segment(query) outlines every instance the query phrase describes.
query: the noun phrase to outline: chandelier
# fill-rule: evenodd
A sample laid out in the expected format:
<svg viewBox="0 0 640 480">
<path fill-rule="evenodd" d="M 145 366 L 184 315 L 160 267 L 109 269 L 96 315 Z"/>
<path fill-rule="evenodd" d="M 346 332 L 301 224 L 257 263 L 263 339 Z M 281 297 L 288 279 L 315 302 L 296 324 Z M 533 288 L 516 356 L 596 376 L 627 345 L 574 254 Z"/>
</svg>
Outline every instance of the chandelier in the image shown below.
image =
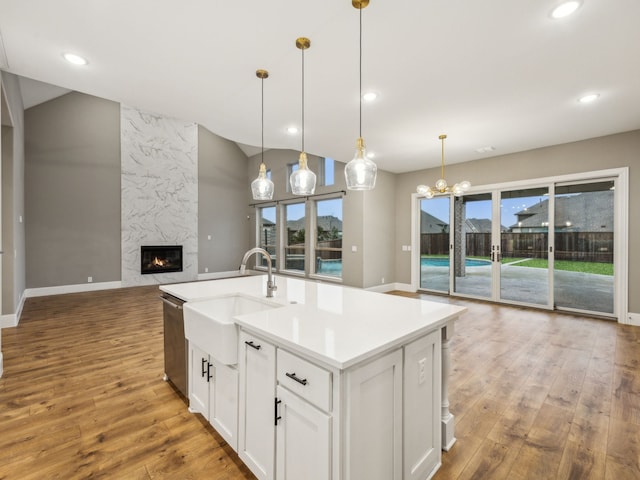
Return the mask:
<svg viewBox="0 0 640 480">
<path fill-rule="evenodd" d="M 464 180 L 451 186 L 448 185 L 445 179 L 444 154 L 444 141 L 447 137 L 447 135 L 443 134 L 438 137 L 441 141 L 442 146 L 441 161 L 441 178 L 437 180 L 434 187 L 423 185 L 418 185 L 416 190 L 418 194 L 427 198 L 432 198 L 437 195 L 441 195 L 452 194 L 457 197 L 462 196 L 471 186 L 470 181 Z"/>
</svg>

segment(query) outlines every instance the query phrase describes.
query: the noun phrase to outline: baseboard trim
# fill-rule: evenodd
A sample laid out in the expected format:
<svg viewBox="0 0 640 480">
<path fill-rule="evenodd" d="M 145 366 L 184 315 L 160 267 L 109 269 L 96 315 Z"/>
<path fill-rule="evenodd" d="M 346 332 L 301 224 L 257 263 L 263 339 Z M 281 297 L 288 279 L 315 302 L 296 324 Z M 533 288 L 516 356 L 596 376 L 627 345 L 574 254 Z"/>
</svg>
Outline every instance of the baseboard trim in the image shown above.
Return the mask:
<svg viewBox="0 0 640 480">
<path fill-rule="evenodd" d="M 633 313 L 629 312 L 627 316 L 627 324 L 635 326 L 640 326 L 640 314 L 636 313 Z"/>
<path fill-rule="evenodd" d="M 15 313 L 9 314 L 5 314 L 0 316 L 0 328 L 5 328 L 16 327 L 19 323 L 21 315 L 24 305 L 26 298 L 25 292 L 24 291 L 21 297 L 17 308 Z"/>
<path fill-rule="evenodd" d="M 4 314 L 0 316 L 0 329 L 3 328 L 7 328 L 16 327 L 18 324 L 18 318 L 17 314 Z"/>
<path fill-rule="evenodd" d="M 410 284 L 396 283 L 391 283 L 387 284 L 384 284 L 366 288 L 365 290 L 374 292 L 378 292 L 383 293 L 395 290 L 410 292 L 415 292 L 415 289 L 412 288 Z"/>
<path fill-rule="evenodd" d="M 122 288 L 122 281 L 115 281 L 113 282 L 108 282 L 92 283 L 72 285 L 67 285 L 51 287 L 32 288 L 24 290 L 26 298 L 72 293 L 90 292 L 91 291 L 114 289 Z"/>
<path fill-rule="evenodd" d="M 417 291 L 411 284 L 399 283 L 395 283 L 394 286 L 394 290 L 397 290 L 407 292 L 416 293 Z"/>
</svg>

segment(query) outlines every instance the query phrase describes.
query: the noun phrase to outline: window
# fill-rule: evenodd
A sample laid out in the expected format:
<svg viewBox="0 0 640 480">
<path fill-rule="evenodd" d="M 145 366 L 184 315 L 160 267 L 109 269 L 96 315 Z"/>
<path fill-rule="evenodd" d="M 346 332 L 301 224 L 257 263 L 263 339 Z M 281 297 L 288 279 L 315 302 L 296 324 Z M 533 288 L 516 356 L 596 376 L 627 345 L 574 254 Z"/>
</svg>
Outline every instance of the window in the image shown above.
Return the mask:
<svg viewBox="0 0 640 480">
<path fill-rule="evenodd" d="M 276 268 L 276 240 L 277 236 L 276 213 L 276 207 L 274 206 L 268 207 L 258 208 L 258 238 L 257 245 L 265 250 L 270 254 L 272 261 L 272 268 Z M 262 254 L 258 266 L 267 267 L 267 259 Z"/>
<path fill-rule="evenodd" d="M 285 228 L 285 238 L 284 236 L 285 246 L 284 250 L 285 260 L 284 269 L 298 272 L 305 273 L 305 245 L 306 241 L 305 234 L 306 221 L 305 206 L 305 202 L 301 203 L 294 203 L 285 205 L 284 210 L 285 218 L 284 222 Z"/>
<path fill-rule="evenodd" d="M 320 184 L 326 186 L 330 186 L 335 184 L 335 163 L 333 159 L 326 157 L 319 162 Z"/>
<path fill-rule="evenodd" d="M 342 278 L 342 198 L 332 198 L 334 199 L 320 200 L 316 201 L 315 210 L 315 224 L 316 232 L 314 249 L 315 267 L 314 272 L 319 275 L 324 275 Z"/>
<path fill-rule="evenodd" d="M 287 164 L 287 171 L 286 186 L 286 190 L 287 192 L 291 192 L 291 187 L 289 179 L 290 179 L 292 173 L 299 169 L 299 164 L 300 163 L 297 162 L 293 163 Z"/>
</svg>

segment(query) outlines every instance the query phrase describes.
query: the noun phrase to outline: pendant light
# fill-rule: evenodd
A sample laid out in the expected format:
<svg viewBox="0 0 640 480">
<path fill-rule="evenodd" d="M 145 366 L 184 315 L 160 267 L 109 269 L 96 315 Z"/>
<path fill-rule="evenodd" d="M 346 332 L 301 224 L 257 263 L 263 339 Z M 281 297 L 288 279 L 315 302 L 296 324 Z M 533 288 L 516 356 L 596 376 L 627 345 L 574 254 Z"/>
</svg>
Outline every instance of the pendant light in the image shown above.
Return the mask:
<svg viewBox="0 0 640 480">
<path fill-rule="evenodd" d="M 442 146 L 441 161 L 441 178 L 435 182 L 435 187 L 431 187 L 424 185 L 418 185 L 417 189 L 417 193 L 427 198 L 432 198 L 437 195 L 452 194 L 457 197 L 461 196 L 469 189 L 471 185 L 469 181 L 465 180 L 461 182 L 457 183 L 452 186 L 448 186 L 446 179 L 445 181 L 444 166 L 444 141 L 447 137 L 447 135 L 443 134 L 438 137 L 441 141 Z"/>
<path fill-rule="evenodd" d="M 273 198 L 274 190 L 274 183 L 266 176 L 266 166 L 264 162 L 264 79 L 268 78 L 268 71 L 262 69 L 256 70 L 256 76 L 261 79 L 261 164 L 260 164 L 258 177 L 251 183 L 251 187 L 254 200 L 270 200 Z"/>
<path fill-rule="evenodd" d="M 308 168 L 307 161 L 307 156 L 304 147 L 304 51 L 310 47 L 310 39 L 303 37 L 296 39 L 296 47 L 301 50 L 302 54 L 302 122 L 301 135 L 302 139 L 301 152 L 299 158 L 299 168 L 295 171 L 291 173 L 290 180 L 291 192 L 296 195 L 311 195 L 315 193 L 316 175 Z"/>
<path fill-rule="evenodd" d="M 356 151 L 353 159 L 347 163 L 344 170 L 347 187 L 350 190 L 372 190 L 375 186 L 377 171 L 377 167 L 375 163 L 367 157 L 364 140 L 362 136 L 362 9 L 369 5 L 369 0 L 352 0 L 352 5 L 359 10 L 360 24 L 359 55 L 359 136 L 357 140 Z"/>
</svg>

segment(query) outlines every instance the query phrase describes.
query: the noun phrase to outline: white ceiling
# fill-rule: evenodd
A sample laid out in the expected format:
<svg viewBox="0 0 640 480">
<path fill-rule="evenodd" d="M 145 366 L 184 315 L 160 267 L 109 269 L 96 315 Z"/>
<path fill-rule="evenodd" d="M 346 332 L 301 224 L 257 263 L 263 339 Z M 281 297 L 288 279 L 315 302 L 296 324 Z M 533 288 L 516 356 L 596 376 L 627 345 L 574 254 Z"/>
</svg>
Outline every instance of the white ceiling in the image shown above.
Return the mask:
<svg viewBox="0 0 640 480">
<path fill-rule="evenodd" d="M 301 52 L 295 46 L 295 38 L 307 35 L 313 44 L 305 54 L 305 147 L 311 153 L 346 162 L 352 157 L 358 132 L 358 13 L 349 0 L 178 0 L 1 0 L 0 5 L 0 68 L 32 79 L 195 122 L 242 145 L 260 146 L 260 82 L 254 70 L 265 67 L 271 74 L 265 82 L 265 147 L 300 149 L 301 137 L 288 135 L 285 128 L 301 121 Z M 557 0 L 373 0 L 363 12 L 363 91 L 374 90 L 380 95 L 374 103 L 363 105 L 363 136 L 379 167 L 392 172 L 412 171 L 440 164 L 440 133 L 447 133 L 446 162 L 453 163 L 632 130 L 640 128 L 640 0 L 586 0 L 572 17 L 554 21 L 549 14 Z M 67 50 L 84 56 L 91 62 L 82 68 L 67 64 L 60 55 Z M 600 94 L 599 101 L 586 105 L 578 103 L 577 98 L 592 91 Z M 477 153 L 477 147 L 494 146 L 492 153 Z"/>
</svg>

